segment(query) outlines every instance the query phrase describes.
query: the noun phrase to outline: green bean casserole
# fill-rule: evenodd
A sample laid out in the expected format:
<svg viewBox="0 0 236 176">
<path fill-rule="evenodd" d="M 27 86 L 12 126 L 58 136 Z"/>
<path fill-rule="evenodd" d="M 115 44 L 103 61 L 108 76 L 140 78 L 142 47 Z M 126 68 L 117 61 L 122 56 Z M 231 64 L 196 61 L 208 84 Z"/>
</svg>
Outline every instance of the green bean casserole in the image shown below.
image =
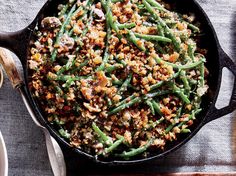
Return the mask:
<svg viewBox="0 0 236 176">
<path fill-rule="evenodd" d="M 180 14 L 171 10 L 171 6 L 160 0 L 103 0 L 99 1 L 89 0 L 66 0 L 59 5 L 57 14 L 43 18 L 34 33 L 35 39 L 31 43 L 30 57 L 28 61 L 28 66 L 30 70 L 29 87 L 48 121 L 58 130 L 58 134 L 67 140 L 70 145 L 95 156 L 105 158 L 115 157 L 126 159 L 139 155 L 145 156 L 152 151 L 164 150 L 167 143 L 174 141 L 183 133 L 190 133 L 196 116 L 201 110 L 201 99 L 208 89 L 206 78 L 208 72 L 205 66 L 205 60 L 206 50 L 199 48 L 197 37 L 201 32 L 200 26 L 196 21 L 194 15 L 188 14 Z"/>
</svg>

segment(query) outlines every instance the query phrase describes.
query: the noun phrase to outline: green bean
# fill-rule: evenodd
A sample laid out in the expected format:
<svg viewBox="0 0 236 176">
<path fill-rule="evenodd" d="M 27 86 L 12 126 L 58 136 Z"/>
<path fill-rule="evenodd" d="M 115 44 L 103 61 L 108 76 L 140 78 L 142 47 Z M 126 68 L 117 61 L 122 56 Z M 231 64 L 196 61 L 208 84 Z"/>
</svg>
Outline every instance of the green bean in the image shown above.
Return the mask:
<svg viewBox="0 0 236 176">
<path fill-rule="evenodd" d="M 136 149 L 131 149 L 133 150 L 126 152 L 125 150 L 123 153 L 119 154 L 116 155 L 118 156 L 126 159 L 130 159 L 129 158 L 140 154 L 146 151 L 153 142 L 153 139 L 150 139 L 147 143 L 147 144 L 143 146 Z"/>
<path fill-rule="evenodd" d="M 124 137 L 122 135 L 116 134 L 116 138 L 118 139 L 122 139 Z M 130 147 L 130 145 L 127 141 L 123 140 L 123 144 L 124 144 L 129 147 Z"/>
<path fill-rule="evenodd" d="M 178 13 L 176 14 L 178 14 L 180 19 L 181 19 L 181 22 L 183 22 L 187 24 L 188 28 L 192 30 L 192 31 L 196 33 L 200 33 L 200 30 L 196 25 L 192 24 L 185 20 L 185 19 L 182 14 Z"/>
<path fill-rule="evenodd" d="M 183 70 L 192 69 L 202 64 L 203 62 L 204 64 L 204 60 L 200 59 L 199 61 L 189 64 L 184 65 L 177 67 L 179 66 L 175 67 Z"/>
<path fill-rule="evenodd" d="M 191 133 L 191 130 L 189 129 L 181 129 L 180 133 Z"/>
<path fill-rule="evenodd" d="M 196 49 L 196 46 L 194 46 L 191 44 L 189 44 L 188 47 L 188 54 L 194 63 L 195 59 L 193 58 L 195 58 L 194 53 Z"/>
<path fill-rule="evenodd" d="M 69 139 L 71 135 L 66 131 L 62 128 L 58 130 L 58 131 L 62 137 L 63 137 L 67 139 Z"/>
<path fill-rule="evenodd" d="M 205 85 L 204 81 L 204 77 L 205 67 L 203 62 L 200 67 L 200 79 L 199 83 L 200 81 L 200 86 L 203 87 L 204 87 L 204 83 Z"/>
<path fill-rule="evenodd" d="M 64 75 L 59 75 L 54 78 L 50 77 L 49 78 L 48 76 L 49 80 L 64 81 L 66 81 L 70 79 L 72 79 L 74 81 L 78 81 L 82 79 L 87 78 L 86 76 L 78 76 Z"/>
<path fill-rule="evenodd" d="M 189 34 L 184 31 L 179 32 L 181 31 L 176 31 L 177 35 L 179 35 L 180 40 L 181 38 L 182 43 L 185 43 L 189 38 L 188 34 L 189 36 Z"/>
<path fill-rule="evenodd" d="M 197 88 L 204 88 L 204 83 L 205 85 L 204 80 L 204 75 L 205 69 L 204 64 L 203 62 L 200 66 L 200 73 L 199 80 L 197 82 Z M 194 105 L 194 109 L 199 109 L 201 101 L 201 95 L 199 95 L 196 93 L 192 103 Z"/>
<path fill-rule="evenodd" d="M 127 66 L 127 64 L 123 59 L 125 58 L 118 59 L 120 58 L 115 57 L 115 60 L 119 63 L 123 65 L 123 67 Z"/>
<path fill-rule="evenodd" d="M 117 113 L 125 109 L 126 108 L 128 108 L 137 103 L 139 103 L 143 100 L 142 99 L 141 97 L 137 97 L 133 99 L 129 102 L 121 105 L 108 112 L 108 115 L 112 115 Z"/>
<path fill-rule="evenodd" d="M 123 2 L 125 0 L 112 0 L 112 3 Z"/>
<path fill-rule="evenodd" d="M 75 115 L 79 115 L 77 113 L 81 112 L 81 108 L 79 104 L 77 103 L 76 102 L 73 108 L 74 112 L 75 110 Z"/>
<path fill-rule="evenodd" d="M 173 75 L 173 76 L 169 78 L 165 81 L 160 81 L 157 83 L 151 86 L 150 87 L 150 91 L 151 91 L 160 87 L 166 82 L 168 82 L 178 77 L 180 73 L 180 71 L 178 71 L 178 72 Z"/>
<path fill-rule="evenodd" d="M 61 68 L 60 69 L 56 74 L 59 75 L 66 71 L 66 66 L 65 65 Z"/>
<path fill-rule="evenodd" d="M 139 38 L 141 38 L 148 41 L 155 41 L 168 42 L 172 42 L 172 40 L 168 38 L 162 36 L 152 35 L 147 35 L 136 33 L 134 33 L 135 36 Z"/>
<path fill-rule="evenodd" d="M 146 7 L 142 4 L 137 4 L 137 7 L 140 9 L 144 9 Z"/>
<path fill-rule="evenodd" d="M 165 61 L 158 57 L 153 58 L 155 59 L 158 64 L 162 64 L 161 63 L 169 65 L 176 69 L 183 70 L 192 69 L 198 66 L 204 62 L 204 60 L 200 59 L 199 61 L 189 64 L 183 65 L 179 65 L 169 62 Z"/>
<path fill-rule="evenodd" d="M 117 93 L 117 94 L 121 94 L 119 95 L 124 94 L 122 93 L 126 91 L 128 86 L 130 83 L 132 79 L 132 74 L 129 74 L 127 78 L 121 86 Z"/>
<path fill-rule="evenodd" d="M 160 96 L 171 93 L 171 91 L 169 90 L 160 90 L 162 91 L 151 92 L 147 94 L 146 95 L 147 98 L 153 98 L 159 96 Z"/>
<path fill-rule="evenodd" d="M 173 129 L 176 124 L 176 121 L 179 120 L 180 115 L 181 117 L 182 107 L 180 107 L 177 112 L 176 115 L 176 117 L 174 119 L 174 123 L 170 125 L 165 129 L 165 133 L 167 134 L 168 133 Z"/>
<path fill-rule="evenodd" d="M 63 90 L 58 86 L 55 86 L 56 92 L 60 95 L 64 94 L 63 93 Z"/>
<path fill-rule="evenodd" d="M 64 81 L 66 81 L 72 79 L 70 80 L 77 81 L 78 81 L 85 78 L 86 77 L 80 76 L 82 77 L 77 76 L 73 77 L 69 75 L 64 75 L 62 76 L 57 76 L 59 77 L 55 80 Z"/>
<path fill-rule="evenodd" d="M 116 65 L 112 65 L 105 68 L 106 72 L 109 73 L 110 73 L 118 69 L 123 68 L 123 65 L 121 64 L 114 64 Z"/>
<path fill-rule="evenodd" d="M 113 18 L 111 10 L 109 8 L 109 10 L 106 16 L 107 16 L 108 21 L 112 29 L 117 33 L 117 36 L 120 40 L 122 37 L 120 33 L 119 34 L 119 29 L 117 23 L 113 21 Z"/>
<path fill-rule="evenodd" d="M 65 69 L 68 70 L 73 66 L 75 62 L 75 58 L 77 57 L 73 56 L 69 58 L 67 64 L 65 65 Z"/>
<path fill-rule="evenodd" d="M 165 61 L 159 57 L 156 57 L 154 58 L 158 65 L 159 64 L 163 64 L 161 63 L 172 66 L 174 68 L 178 68 L 178 64 L 177 66 L 176 64 Z"/>
<path fill-rule="evenodd" d="M 105 69 L 105 65 L 108 61 L 109 57 L 109 41 L 111 37 L 111 29 L 109 23 L 109 21 L 106 17 L 106 27 L 107 31 L 106 38 L 106 48 L 104 54 L 103 60 L 101 65 L 95 70 L 97 71 L 101 71 Z M 101 1 L 102 3 L 105 9 L 106 8 L 108 8 L 108 5 L 104 4 L 103 3 L 106 3 L 103 1 Z M 111 12 L 107 9 L 106 16 L 109 16 L 107 15 Z"/>
<path fill-rule="evenodd" d="M 161 116 L 163 116 L 162 111 L 161 113 L 160 105 L 154 100 L 151 101 L 151 102 L 153 106 L 153 107 L 157 113 Z"/>
<path fill-rule="evenodd" d="M 64 16 L 66 12 L 70 5 L 74 3 L 75 1 L 76 0 L 72 0 L 71 2 L 65 5 L 64 6 L 60 12 L 58 13 L 59 17 L 60 18 Z"/>
<path fill-rule="evenodd" d="M 106 96 L 106 99 L 109 107 L 112 106 L 112 102 L 110 98 Z"/>
<path fill-rule="evenodd" d="M 172 83 L 173 93 L 176 93 L 182 100 L 184 102 L 187 104 L 190 104 L 190 100 L 188 98 L 181 89 L 174 84 L 173 85 Z"/>
<path fill-rule="evenodd" d="M 82 18 L 87 14 L 88 10 L 89 9 L 84 8 L 87 7 L 91 6 L 91 5 L 93 1 L 94 0 L 87 0 L 85 6 L 86 7 L 80 6 L 73 14 L 73 18 L 77 13 L 78 15 L 78 11 L 79 12 L 84 9 L 85 9 L 84 12 L 80 18 Z M 71 36 L 72 35 L 75 28 L 75 25 L 69 32 L 69 36 Z"/>
<path fill-rule="evenodd" d="M 89 59 L 88 59 L 83 62 L 77 67 L 72 70 L 71 71 L 72 74 L 75 73 L 75 72 L 80 70 L 84 67 L 89 63 Z"/>
<path fill-rule="evenodd" d="M 146 103 L 150 108 L 153 115 L 155 115 L 155 110 L 151 101 L 149 100 L 147 100 Z"/>
<path fill-rule="evenodd" d="M 126 98 L 120 102 L 116 105 L 118 107 L 134 99 L 135 98 L 137 97 L 133 94 L 133 95 L 130 96 Z"/>
<path fill-rule="evenodd" d="M 202 109 L 196 109 L 198 110 L 193 110 L 191 115 L 186 119 L 180 123 L 179 123 L 177 127 L 180 128 L 181 127 L 189 121 L 189 120 L 193 120 L 194 119 L 196 114 L 200 113 Z"/>
<path fill-rule="evenodd" d="M 105 52 L 102 63 L 96 70 L 97 71 L 101 71 L 105 69 L 105 65 L 108 61 L 109 57 L 108 50 L 108 46 L 107 49 L 106 48 Z"/>
<path fill-rule="evenodd" d="M 154 7 L 155 7 L 159 10 L 161 11 L 168 12 L 168 10 L 167 10 L 160 4 L 155 0 L 145 0 Z"/>
<path fill-rule="evenodd" d="M 118 23 L 117 25 L 119 29 L 123 29 L 132 28 L 136 26 L 136 24 L 134 23 L 126 23 L 122 24 Z"/>
<path fill-rule="evenodd" d="M 68 4 L 64 5 L 64 6 L 60 12 L 58 14 L 60 19 L 61 18 L 65 15 L 65 14 L 69 6 L 69 4 Z"/>
<path fill-rule="evenodd" d="M 88 28 L 91 24 L 93 20 L 92 21 L 93 17 L 92 19 L 93 10 L 91 10 L 89 16 L 89 20 L 87 25 L 83 31 L 80 37 L 81 38 L 82 38 L 87 34 L 88 30 Z M 75 50 L 75 54 L 76 52 L 77 54 L 80 49 L 81 45 L 78 45 Z M 79 37 L 78 37 L 74 40 L 79 41 Z"/>
<path fill-rule="evenodd" d="M 122 67 L 116 65 L 112 65 L 105 68 L 105 69 L 107 73 L 110 73 Z"/>
<path fill-rule="evenodd" d="M 57 75 L 59 75 L 66 71 L 67 71 L 74 65 L 75 61 L 75 56 L 71 57 L 70 57 L 67 62 L 66 65 L 63 66 L 57 73 Z"/>
<path fill-rule="evenodd" d="M 170 124 L 165 130 L 165 134 L 169 133 L 174 127 L 175 126 L 175 122 L 174 124 Z"/>
<path fill-rule="evenodd" d="M 93 130 L 99 135 L 104 143 L 108 145 L 112 145 L 113 142 L 112 142 L 111 138 L 107 136 L 104 132 L 102 132 L 98 126 L 97 126 L 95 122 L 93 122 L 92 125 Z"/>
<path fill-rule="evenodd" d="M 169 20 L 165 20 L 165 23 L 168 25 L 173 27 L 174 26 L 177 24 L 177 21 Z"/>
<path fill-rule="evenodd" d="M 196 26 L 192 24 L 188 23 L 186 24 L 188 24 L 188 28 L 192 29 L 193 31 L 199 33 L 200 31 L 200 29 Z"/>
<path fill-rule="evenodd" d="M 75 27 L 74 25 L 71 29 L 66 31 L 66 33 L 69 35 L 67 36 L 72 36 L 72 35 L 74 31 Z M 74 15 L 76 14 L 84 8 L 81 6 L 73 13 L 72 17 L 76 16 Z M 81 15 L 83 16 L 86 14 Z"/>
<path fill-rule="evenodd" d="M 63 129 L 61 125 L 64 125 L 66 123 L 64 121 L 60 121 L 57 115 L 54 114 L 52 117 L 55 118 L 53 120 L 56 124 L 56 126 L 57 124 L 59 128 L 62 129 Z"/>
<path fill-rule="evenodd" d="M 111 1 L 110 0 L 106 1 L 105 0 L 101 0 L 101 3 L 106 12 L 108 12 Z"/>
<path fill-rule="evenodd" d="M 151 5 L 145 0 L 142 1 L 145 6 L 147 10 L 155 20 L 157 20 L 163 29 L 165 33 L 169 36 L 173 43 L 176 50 L 179 51 L 180 49 L 180 41 L 178 41 L 171 29 L 167 26 L 167 25 L 157 14 Z"/>
<path fill-rule="evenodd" d="M 186 76 L 186 71 L 182 70 L 181 70 L 180 74 L 180 78 L 182 81 L 184 85 L 185 89 L 187 93 L 188 96 L 189 94 L 189 93 L 191 89 L 191 86 L 190 88 L 188 80 Z"/>
<path fill-rule="evenodd" d="M 123 83 L 120 79 L 119 81 L 116 77 L 116 80 L 112 80 L 111 78 L 113 84 L 116 85 L 122 85 Z"/>
<path fill-rule="evenodd" d="M 113 143 L 110 147 L 106 148 L 105 149 L 103 154 L 105 155 L 115 150 L 118 146 L 122 144 L 124 140 L 124 139 L 123 135 L 122 137 Z"/>
<path fill-rule="evenodd" d="M 66 80 L 65 84 L 61 85 L 63 86 L 61 87 L 68 88 L 73 84 L 75 84 L 74 80 L 72 78 L 68 78 L 70 79 Z"/>
<path fill-rule="evenodd" d="M 119 62 L 124 66 L 128 65 L 127 64 L 124 60 L 119 60 L 121 61 L 117 61 Z"/>
<path fill-rule="evenodd" d="M 112 80 L 112 84 L 115 85 L 121 86 L 123 83 L 121 80 Z M 130 84 L 128 84 L 128 88 L 130 88 L 137 91 L 139 90 L 139 88 L 134 86 Z"/>
<path fill-rule="evenodd" d="M 62 25 L 58 33 L 56 38 L 55 45 L 58 45 L 62 36 L 64 33 L 66 26 L 69 24 L 74 11 L 75 11 L 77 5 L 75 4 L 74 4 L 69 13 L 68 14 L 68 15 L 65 21 Z M 55 47 L 54 49 L 51 56 L 51 62 L 54 62 L 56 58 L 58 51 Z"/>
<path fill-rule="evenodd" d="M 147 127 L 145 128 L 147 129 L 154 128 L 165 120 L 165 119 L 166 118 L 162 117 L 158 120 L 157 120 L 154 122 L 149 123 Z"/>
<path fill-rule="evenodd" d="M 157 27 L 159 35 L 164 37 L 165 35 L 164 36 L 164 31 L 161 25 L 160 24 L 159 22 L 157 25 Z"/>
<path fill-rule="evenodd" d="M 132 31 L 128 30 L 127 29 L 128 33 L 128 40 L 134 44 L 136 46 L 142 51 L 146 51 L 146 50 L 142 42 L 137 38 L 136 37 L 134 33 Z"/>
<path fill-rule="evenodd" d="M 197 80 L 195 80 L 191 78 L 187 78 L 188 81 L 190 85 L 196 85 L 198 83 Z"/>
</svg>

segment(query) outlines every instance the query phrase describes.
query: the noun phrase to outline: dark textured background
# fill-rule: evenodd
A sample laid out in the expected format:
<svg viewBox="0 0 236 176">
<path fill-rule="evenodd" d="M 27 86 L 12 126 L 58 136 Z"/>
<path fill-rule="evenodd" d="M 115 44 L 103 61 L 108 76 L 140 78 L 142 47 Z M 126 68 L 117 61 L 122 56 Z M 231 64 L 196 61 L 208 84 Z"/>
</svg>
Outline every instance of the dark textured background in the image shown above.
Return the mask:
<svg viewBox="0 0 236 176">
<path fill-rule="evenodd" d="M 109 167 L 96 166 L 83 160 L 67 159 L 69 175 L 101 175 L 114 173 L 123 174 L 153 172 L 176 172 L 199 171 L 236 171 L 236 123 L 235 112 L 204 126 L 202 129 L 192 140 L 180 149 L 165 158 L 151 162 L 146 164 L 133 167 L 107 168 Z M 12 89 L 9 81 L 5 79 L 3 87 L 0 91 L 0 128 L 4 136 L 7 147 L 9 159 L 9 176 L 52 176 L 52 174 L 47 156 L 43 133 L 33 123 L 18 93 Z M 236 0 L 198 0 L 210 18 L 216 31 L 222 47 L 231 58 L 236 60 Z M 24 27 L 30 23 L 46 0 L 0 0 L 0 31 L 15 31 Z M 231 92 L 233 82 L 233 78 L 230 72 L 225 70 L 224 74 L 221 94 L 218 100 L 217 107 L 221 107 L 227 105 Z M 20 68 L 19 61 L 17 66 Z"/>
</svg>

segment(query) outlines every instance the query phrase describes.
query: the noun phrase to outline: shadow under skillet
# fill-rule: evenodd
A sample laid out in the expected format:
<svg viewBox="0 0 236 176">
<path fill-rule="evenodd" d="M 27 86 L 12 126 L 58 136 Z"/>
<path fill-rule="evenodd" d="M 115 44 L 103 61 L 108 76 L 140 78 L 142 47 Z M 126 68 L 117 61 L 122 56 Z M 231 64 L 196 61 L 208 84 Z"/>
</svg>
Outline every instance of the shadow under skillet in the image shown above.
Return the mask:
<svg viewBox="0 0 236 176">
<path fill-rule="evenodd" d="M 113 175 L 111 174 L 118 175 L 125 175 L 144 174 L 148 174 L 168 172 L 176 172 L 175 168 L 173 167 L 170 171 L 170 165 L 176 165 L 175 160 L 175 156 L 173 156 L 169 155 L 168 157 L 160 159 L 150 161 L 133 165 L 123 166 L 125 165 L 119 166 L 108 166 L 94 163 L 87 159 L 80 157 L 75 157 L 73 153 L 69 151 L 64 150 L 66 154 L 65 155 L 66 159 L 68 176 L 89 175 Z"/>
<path fill-rule="evenodd" d="M 130 175 L 141 174 L 145 175 L 161 173 L 169 173 L 182 172 L 183 170 L 188 171 L 202 171 L 197 168 L 204 165 L 208 163 L 206 163 L 205 155 L 203 155 L 209 151 L 205 146 L 211 145 L 207 143 L 208 139 L 203 135 L 197 135 L 200 137 L 193 137 L 192 142 L 191 141 L 177 150 L 164 157 L 141 163 L 133 165 L 119 166 L 110 166 L 102 165 L 91 162 L 91 161 L 81 157 L 80 156 L 76 157 L 75 154 L 68 150 L 64 150 L 66 159 L 68 176 L 89 175 Z"/>
</svg>

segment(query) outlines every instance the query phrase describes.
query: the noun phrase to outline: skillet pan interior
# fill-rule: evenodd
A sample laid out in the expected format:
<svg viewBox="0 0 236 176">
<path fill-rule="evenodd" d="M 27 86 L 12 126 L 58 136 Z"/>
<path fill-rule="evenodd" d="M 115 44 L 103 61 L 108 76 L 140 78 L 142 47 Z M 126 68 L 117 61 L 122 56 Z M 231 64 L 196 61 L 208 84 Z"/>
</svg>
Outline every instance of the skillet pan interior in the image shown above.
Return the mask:
<svg viewBox="0 0 236 176">
<path fill-rule="evenodd" d="M 207 49 L 206 61 L 206 67 L 208 68 L 209 72 L 208 80 L 209 90 L 207 95 L 203 97 L 203 101 L 201 106 L 203 110 L 198 116 L 191 128 L 192 133 L 188 134 L 179 135 L 177 141 L 174 141 L 166 145 L 165 150 L 150 151 L 146 157 L 139 156 L 127 161 L 125 160 L 116 160 L 112 158 L 102 160 L 98 160 L 94 157 L 80 150 L 73 148 L 74 152 L 80 154 L 85 155 L 99 163 L 121 164 L 125 164 L 139 162 L 154 158 L 163 156 L 172 151 L 178 148 L 196 134 L 197 131 L 202 127 L 204 118 L 205 118 L 212 102 L 215 102 L 218 92 L 220 84 L 220 61 L 218 51 L 218 41 L 215 33 L 209 20 L 203 11 L 199 6 L 194 0 L 166 0 L 163 2 L 169 3 L 173 8 L 170 10 L 174 10 L 182 14 L 195 14 L 196 22 L 200 22 L 201 34 L 198 38 L 201 43 L 198 43 L 198 47 L 203 49 Z M 29 40 L 30 42 L 34 37 L 32 34 L 36 25 L 41 22 L 44 17 L 56 15 L 57 9 L 58 4 L 63 3 L 63 1 L 49 0 L 42 9 L 31 26 L 32 29 Z M 43 112 L 37 102 L 33 99 L 31 94 L 27 86 L 26 86 L 26 90 L 29 94 L 29 98 L 34 107 L 33 107 L 41 123 L 48 128 L 52 135 L 61 143 L 65 146 L 69 147 L 69 144 L 57 134 L 57 132 L 54 127 L 49 124 L 44 117 Z M 24 61 L 23 59 L 22 63 L 25 68 L 25 77 L 30 79 L 27 67 L 27 63 L 26 59 L 30 56 L 30 46 L 28 42 L 28 51 Z M 28 79 L 26 79 L 26 85 L 28 84 Z"/>
</svg>

